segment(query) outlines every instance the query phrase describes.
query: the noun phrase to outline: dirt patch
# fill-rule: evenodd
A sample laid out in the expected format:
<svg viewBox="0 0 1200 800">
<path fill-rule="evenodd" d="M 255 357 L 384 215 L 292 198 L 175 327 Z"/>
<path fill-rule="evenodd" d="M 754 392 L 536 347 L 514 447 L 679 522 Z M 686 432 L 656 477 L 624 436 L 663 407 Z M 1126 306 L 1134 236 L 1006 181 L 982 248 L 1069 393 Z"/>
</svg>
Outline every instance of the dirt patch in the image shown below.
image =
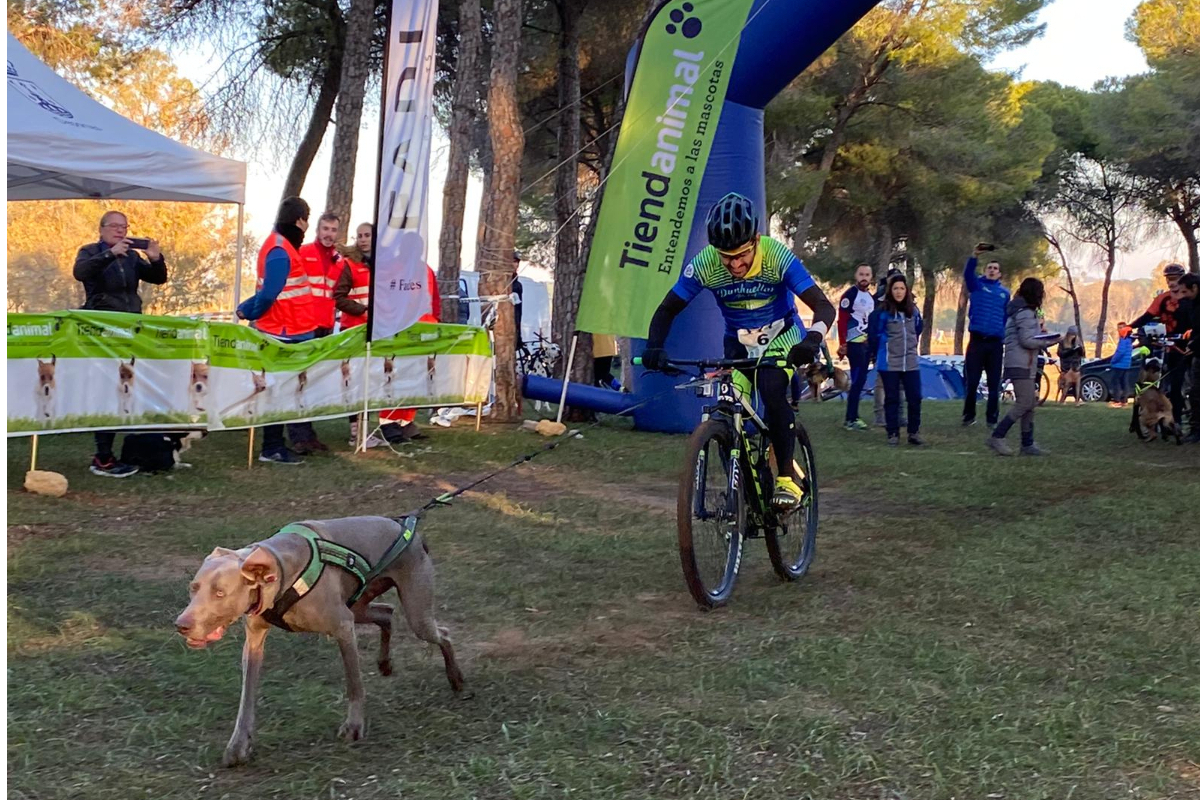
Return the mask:
<svg viewBox="0 0 1200 800">
<path fill-rule="evenodd" d="M 203 555 L 164 552 L 147 548 L 132 548 L 122 555 L 115 555 L 110 552 L 84 557 L 81 562 L 85 569 L 94 572 L 111 575 L 123 575 L 145 581 L 167 581 L 180 580 L 185 584 L 195 573 L 203 561 Z"/>
<path fill-rule="evenodd" d="M 70 526 L 46 523 L 47 524 L 24 524 L 7 526 L 7 543 L 10 551 L 28 541 L 35 540 L 49 540 L 62 538 L 71 534 L 73 530 Z"/>
</svg>

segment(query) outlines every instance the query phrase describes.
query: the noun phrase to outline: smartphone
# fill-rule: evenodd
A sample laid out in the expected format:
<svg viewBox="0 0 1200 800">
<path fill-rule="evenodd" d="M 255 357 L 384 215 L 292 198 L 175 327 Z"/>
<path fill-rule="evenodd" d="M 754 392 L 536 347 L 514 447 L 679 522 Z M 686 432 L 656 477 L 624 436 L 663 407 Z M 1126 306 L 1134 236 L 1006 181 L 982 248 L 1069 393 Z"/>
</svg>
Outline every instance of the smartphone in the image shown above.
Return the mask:
<svg viewBox="0 0 1200 800">
<path fill-rule="evenodd" d="M 989 243 L 981 242 L 977 244 L 977 249 L 981 251 L 996 251 L 996 245 Z"/>
<path fill-rule="evenodd" d="M 127 237 L 128 240 L 132 249 L 142 250 L 146 250 L 150 245 L 151 240 L 147 238 Z"/>
</svg>

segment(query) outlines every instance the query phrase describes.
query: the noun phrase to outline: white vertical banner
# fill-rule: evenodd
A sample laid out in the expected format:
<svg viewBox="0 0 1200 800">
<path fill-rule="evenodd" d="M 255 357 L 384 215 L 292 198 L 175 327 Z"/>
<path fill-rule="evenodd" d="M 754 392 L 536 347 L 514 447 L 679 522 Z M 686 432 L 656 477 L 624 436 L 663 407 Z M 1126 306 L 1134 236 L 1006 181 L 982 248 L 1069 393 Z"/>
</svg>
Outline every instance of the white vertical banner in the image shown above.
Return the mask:
<svg viewBox="0 0 1200 800">
<path fill-rule="evenodd" d="M 385 59 L 376 217 L 375 268 L 371 302 L 371 339 L 386 339 L 417 322 L 421 316 L 432 309 L 427 275 L 428 223 L 427 212 L 431 146 L 438 0 L 392 0 Z"/>
</svg>

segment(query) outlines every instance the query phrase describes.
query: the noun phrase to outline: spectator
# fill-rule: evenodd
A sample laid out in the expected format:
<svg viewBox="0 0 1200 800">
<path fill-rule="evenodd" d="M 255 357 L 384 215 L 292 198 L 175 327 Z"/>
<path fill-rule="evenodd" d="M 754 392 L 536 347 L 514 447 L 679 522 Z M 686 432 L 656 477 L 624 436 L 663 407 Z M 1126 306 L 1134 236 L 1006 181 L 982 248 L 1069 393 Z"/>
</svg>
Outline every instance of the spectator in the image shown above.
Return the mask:
<svg viewBox="0 0 1200 800">
<path fill-rule="evenodd" d="M 1200 360 L 1197 356 L 1196 340 L 1199 334 L 1197 329 L 1200 325 L 1200 277 L 1192 273 L 1182 276 L 1179 282 L 1180 301 L 1178 309 L 1179 325 L 1177 332 L 1185 337 L 1183 344 L 1185 352 L 1184 372 L 1190 371 L 1191 381 L 1189 396 L 1190 405 L 1189 416 L 1190 431 L 1185 441 L 1191 443 L 1200 443 Z"/>
<path fill-rule="evenodd" d="M 848 396 L 844 427 L 848 430 L 868 430 L 868 424 L 859 418 L 859 406 L 870 364 L 869 333 L 869 320 L 876 307 L 876 302 L 869 289 L 874 276 L 870 264 L 860 264 L 855 270 L 854 283 L 842 296 L 839 303 L 838 320 L 839 345 L 837 350 L 838 358 L 849 358 L 851 383 Z"/>
<path fill-rule="evenodd" d="M 512 292 L 517 296 L 514 305 L 514 313 L 515 347 L 517 351 L 523 350 L 524 346 L 522 331 L 523 293 L 523 287 L 517 274 L 520 266 L 521 256 L 519 252 L 513 251 L 513 276 Z"/>
<path fill-rule="evenodd" d="M 335 247 L 339 238 L 341 220 L 331 212 L 324 212 L 318 220 L 316 241 L 301 246 L 298 251 L 307 272 L 313 296 L 314 311 L 318 326 L 314 333 L 314 338 L 321 338 L 329 335 L 334 331 L 336 312 L 333 290 L 342 270 L 341 258 Z M 302 455 L 328 451 L 329 447 L 320 441 L 311 422 L 288 423 L 287 430 L 295 452 Z"/>
<path fill-rule="evenodd" d="M 1085 351 L 1083 343 L 1076 326 L 1070 326 L 1063 341 L 1059 343 L 1057 352 L 1060 372 L 1063 376 L 1070 376 L 1072 381 L 1071 385 L 1074 391 L 1076 404 L 1081 403 L 1080 392 L 1080 386 L 1081 382 L 1078 374 L 1081 369 Z M 1065 393 L 1062 401 L 1065 402 Z"/>
<path fill-rule="evenodd" d="M 137 289 L 140 281 L 157 285 L 166 284 L 168 270 L 158 242 L 151 239 L 145 249 L 145 257 L 132 247 L 133 242 L 127 238 L 128 220 L 122 212 L 108 211 L 102 215 L 99 225 L 99 241 L 82 247 L 78 251 L 73 270 L 73 277 L 84 285 L 85 296 L 84 309 L 141 314 L 142 301 Z M 96 449 L 89 471 L 99 476 L 122 478 L 138 473 L 138 468 L 118 461 L 113 451 L 116 433 L 112 431 L 98 431 L 94 437 Z"/>
<path fill-rule="evenodd" d="M 415 422 L 416 408 L 386 410 L 380 412 L 381 432 L 388 443 L 395 444 L 402 444 L 425 437 Z M 441 307 L 441 300 L 436 275 L 430 267 L 426 264 L 427 286 L 431 305 L 430 310 L 419 318 L 419 322 L 438 323 L 440 319 Z"/>
<path fill-rule="evenodd" d="M 881 374 L 876 368 L 876 378 L 873 389 L 874 423 L 876 427 L 886 427 L 885 414 L 885 390 Z M 880 307 L 884 299 L 887 289 L 887 283 L 894 275 L 904 275 L 903 271 L 893 265 L 889 267 L 884 281 L 878 283 L 874 297 L 876 310 Z M 905 427 L 907 423 L 904 417 L 905 398 L 903 387 L 901 387 L 900 403 L 901 413 L 900 426 Z M 869 349 L 873 359 L 874 351 Z"/>
<path fill-rule="evenodd" d="M 370 288 L 373 271 L 373 260 L 372 253 L 374 226 L 370 223 L 363 223 L 356 229 L 355 246 L 342 251 L 342 270 L 334 286 L 333 293 L 335 307 L 341 314 L 341 327 L 343 331 L 367 323 Z M 350 415 L 350 446 L 358 447 L 360 435 L 360 414 Z M 372 433 L 363 444 L 368 449 L 382 445 L 385 441 Z"/>
<path fill-rule="evenodd" d="M 987 374 L 988 396 L 986 411 L 986 419 L 989 426 L 996 426 L 999 416 L 999 404 L 1006 332 L 1006 311 L 1010 298 L 1009 292 L 1001 283 L 1001 266 L 997 260 L 988 261 L 981 279 L 976 273 L 978 257 L 983 250 L 978 245 L 965 265 L 963 274 L 965 287 L 969 294 L 969 326 L 970 338 L 966 353 L 964 370 L 965 394 L 963 413 L 963 426 L 975 425 L 977 394 L 981 376 Z"/>
<path fill-rule="evenodd" d="M 1178 312 L 1180 300 L 1178 285 L 1187 270 L 1179 263 L 1170 263 L 1163 268 L 1163 276 L 1167 284 L 1167 291 L 1161 293 L 1154 298 L 1147 310 L 1130 324 L 1136 332 L 1150 322 L 1161 322 L 1169 336 L 1179 333 L 1179 316 Z M 1182 421 L 1183 401 L 1183 384 L 1186 371 L 1185 364 L 1186 356 L 1183 348 L 1174 346 L 1167 349 L 1163 367 L 1167 394 L 1172 404 L 1174 417 L 1177 424 Z"/>
<path fill-rule="evenodd" d="M 904 275 L 896 274 L 888 278 L 884 299 L 880 308 L 873 312 L 870 327 L 869 347 L 874 356 L 877 370 L 882 377 L 885 395 L 885 417 L 889 446 L 899 445 L 901 386 L 907 399 L 907 431 L 909 445 L 920 446 L 926 444 L 919 435 L 922 397 L 918 345 L 923 324 Z"/>
<path fill-rule="evenodd" d="M 612 375 L 612 365 L 617 353 L 616 336 L 609 334 L 592 334 L 594 381 L 597 386 L 620 391 L 620 382 Z"/>
<path fill-rule="evenodd" d="M 264 242 L 258 254 L 256 293 L 237 307 L 237 317 L 251 321 L 256 329 L 281 341 L 291 343 L 314 339 L 322 320 L 321 311 L 316 302 L 306 265 L 299 252 L 308 223 L 310 211 L 307 203 L 299 197 L 288 197 L 283 200 L 278 210 L 273 231 Z M 296 464 L 303 463 L 286 445 L 283 424 L 263 426 L 263 442 L 259 461 L 281 464 Z"/>
<path fill-rule="evenodd" d="M 1022 282 L 1015 297 L 1008 303 L 1004 343 L 1004 363 L 1003 376 L 1011 380 L 1016 398 L 1015 404 L 995 428 L 988 440 L 988 446 L 1000 456 L 1010 456 L 1014 453 L 1004 440 L 1013 424 L 1019 421 L 1021 426 L 1021 451 L 1023 455 L 1040 456 L 1049 454 L 1035 444 L 1033 418 L 1038 398 L 1037 383 L 1037 360 L 1042 349 L 1054 344 L 1060 336 L 1042 334 L 1038 314 L 1044 299 L 1044 285 L 1040 280 L 1030 277 Z"/>
<path fill-rule="evenodd" d="M 1110 360 L 1110 366 L 1113 376 L 1113 393 L 1110 403 L 1111 407 L 1120 408 L 1124 407 L 1131 392 L 1138 370 L 1132 367 L 1133 343 L 1132 335 L 1133 327 L 1124 322 L 1119 322 L 1117 326 L 1118 334 L 1118 339 L 1115 350 Z"/>
</svg>

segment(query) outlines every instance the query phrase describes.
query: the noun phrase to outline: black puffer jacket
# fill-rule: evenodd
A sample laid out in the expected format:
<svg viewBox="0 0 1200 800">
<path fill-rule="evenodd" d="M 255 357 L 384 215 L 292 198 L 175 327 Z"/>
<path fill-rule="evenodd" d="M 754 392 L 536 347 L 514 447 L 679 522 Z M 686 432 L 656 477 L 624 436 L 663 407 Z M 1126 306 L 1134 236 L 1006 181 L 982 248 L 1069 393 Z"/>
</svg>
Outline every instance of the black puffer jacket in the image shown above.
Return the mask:
<svg viewBox="0 0 1200 800">
<path fill-rule="evenodd" d="M 130 250 L 124 256 L 116 257 L 102 241 L 83 246 L 78 252 L 73 271 L 74 278 L 83 284 L 85 292 L 84 309 L 141 313 L 142 301 L 137 291 L 139 281 L 155 284 L 164 284 L 167 280 L 167 268 L 163 257 L 150 262 L 140 253 Z"/>
</svg>

